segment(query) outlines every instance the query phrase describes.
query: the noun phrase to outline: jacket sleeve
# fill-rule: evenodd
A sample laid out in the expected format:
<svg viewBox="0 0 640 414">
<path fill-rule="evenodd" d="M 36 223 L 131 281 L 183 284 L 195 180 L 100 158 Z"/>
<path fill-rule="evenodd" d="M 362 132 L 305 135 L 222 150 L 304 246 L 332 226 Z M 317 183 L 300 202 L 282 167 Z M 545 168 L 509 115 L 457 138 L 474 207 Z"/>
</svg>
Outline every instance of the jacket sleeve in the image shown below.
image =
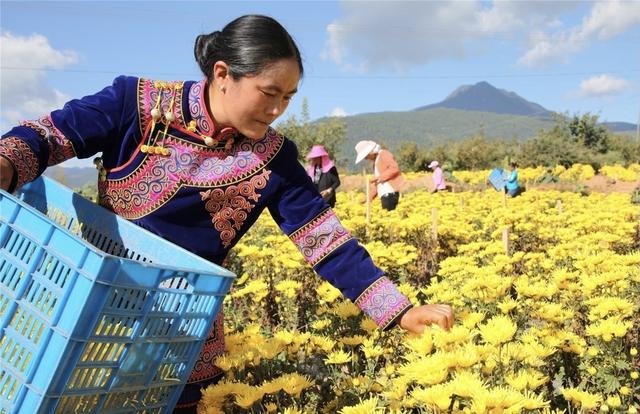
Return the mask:
<svg viewBox="0 0 640 414">
<path fill-rule="evenodd" d="M 49 166 L 57 164 L 74 157 L 87 158 L 112 146 L 123 136 L 124 130 L 137 116 L 135 95 L 131 97 L 126 95 L 135 93 L 135 88 L 127 88 L 127 84 L 135 83 L 135 79 L 122 76 L 115 79 L 112 85 L 93 95 L 70 101 L 60 110 L 56 110 L 36 120 L 23 121 L 0 138 L 0 155 L 8 159 L 12 165 L 17 178 L 16 188 L 37 178 Z"/>
<path fill-rule="evenodd" d="M 379 172 L 379 176 L 377 177 L 379 182 L 385 182 L 398 176 L 400 173 L 399 167 L 393 156 L 390 152 L 386 150 L 382 150 L 379 155 L 378 166 Z"/>
<path fill-rule="evenodd" d="M 283 150 L 279 156 L 281 160 L 272 167 L 275 173 L 286 178 L 282 187 L 269 206 L 270 213 L 282 230 L 298 248 L 306 260 L 319 275 L 341 291 L 343 295 L 351 300 L 376 322 L 382 329 L 392 326 L 399 316 L 413 306 L 409 301 L 373 262 L 368 252 L 342 225 L 333 211 L 313 188 L 311 181 L 303 168 L 297 161 L 297 150 L 289 140 L 290 148 Z"/>
<path fill-rule="evenodd" d="M 331 176 L 332 180 L 331 187 L 334 192 L 339 187 L 341 183 L 338 172 L 336 167 L 332 167 L 329 171 L 329 173 Z"/>
</svg>

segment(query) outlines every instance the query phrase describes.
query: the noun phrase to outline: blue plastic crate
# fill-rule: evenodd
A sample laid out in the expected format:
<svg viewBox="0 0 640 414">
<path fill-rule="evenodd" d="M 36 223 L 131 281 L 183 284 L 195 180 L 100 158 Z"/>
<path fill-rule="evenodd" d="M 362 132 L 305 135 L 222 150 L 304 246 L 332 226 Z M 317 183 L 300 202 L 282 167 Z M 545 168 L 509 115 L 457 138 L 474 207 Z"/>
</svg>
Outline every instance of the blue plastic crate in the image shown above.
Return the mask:
<svg viewBox="0 0 640 414">
<path fill-rule="evenodd" d="M 500 168 L 496 168 L 491 171 L 488 180 L 492 185 L 496 191 L 503 191 L 506 184 L 506 181 L 504 177 L 504 170 Z"/>
<path fill-rule="evenodd" d="M 174 407 L 235 275 L 230 272 L 155 235 L 87 200 L 52 180 L 43 177 L 21 188 L 16 198 L 0 189 L 0 413 L 170 413 Z"/>
</svg>

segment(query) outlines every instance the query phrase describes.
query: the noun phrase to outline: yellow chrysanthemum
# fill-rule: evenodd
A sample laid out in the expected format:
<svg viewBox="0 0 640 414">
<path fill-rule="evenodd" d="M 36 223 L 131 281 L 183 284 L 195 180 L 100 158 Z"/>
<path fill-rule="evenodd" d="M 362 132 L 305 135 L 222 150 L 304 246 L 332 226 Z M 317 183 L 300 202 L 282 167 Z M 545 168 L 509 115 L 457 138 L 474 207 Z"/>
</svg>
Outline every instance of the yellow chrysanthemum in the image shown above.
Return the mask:
<svg viewBox="0 0 640 414">
<path fill-rule="evenodd" d="M 342 350 L 338 350 L 329 354 L 324 360 L 326 364 L 334 364 L 338 365 L 343 364 L 350 362 L 352 358 L 351 354 L 346 352 Z"/>
<path fill-rule="evenodd" d="M 573 403 L 578 406 L 582 407 L 584 409 L 594 409 L 602 400 L 602 396 L 579 390 L 575 388 L 565 388 L 560 390 L 564 398 L 568 401 Z"/>
<path fill-rule="evenodd" d="M 447 384 L 440 384 L 426 388 L 417 388 L 412 391 L 411 395 L 414 399 L 430 408 L 442 411 L 448 410 L 451 404 L 452 392 L 451 387 Z"/>
<path fill-rule="evenodd" d="M 367 400 L 363 401 L 358 404 L 354 406 L 347 407 L 343 407 L 340 413 L 343 414 L 370 414 L 378 412 L 381 412 L 382 409 L 377 407 L 378 405 L 378 398 L 374 397 Z"/>
<path fill-rule="evenodd" d="M 495 345 L 506 343 L 512 339 L 516 331 L 517 327 L 511 319 L 501 314 L 490 319 L 487 323 L 480 326 L 479 329 L 482 336 L 485 342 Z"/>
</svg>

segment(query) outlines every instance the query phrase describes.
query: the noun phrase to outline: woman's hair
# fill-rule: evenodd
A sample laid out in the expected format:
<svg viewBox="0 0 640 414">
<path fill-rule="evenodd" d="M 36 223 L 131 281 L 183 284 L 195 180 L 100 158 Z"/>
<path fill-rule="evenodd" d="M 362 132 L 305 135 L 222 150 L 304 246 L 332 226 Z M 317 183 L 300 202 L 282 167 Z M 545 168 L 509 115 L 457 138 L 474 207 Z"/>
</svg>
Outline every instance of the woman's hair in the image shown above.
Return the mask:
<svg viewBox="0 0 640 414">
<path fill-rule="evenodd" d="M 222 31 L 215 31 L 209 34 L 199 35 L 196 39 L 194 49 L 195 58 L 201 70 L 209 81 L 213 77 L 213 65 L 218 61 L 224 61 L 229 67 L 229 73 L 235 79 L 256 75 L 272 63 L 279 60 L 292 58 L 297 61 L 301 77 L 303 73 L 303 66 L 299 50 L 294 41 L 285 28 L 273 18 L 260 15 L 244 15 L 227 24 Z"/>
<path fill-rule="evenodd" d="M 511 168 L 517 168 L 517 163 L 515 162 L 511 162 L 510 165 Z"/>
</svg>

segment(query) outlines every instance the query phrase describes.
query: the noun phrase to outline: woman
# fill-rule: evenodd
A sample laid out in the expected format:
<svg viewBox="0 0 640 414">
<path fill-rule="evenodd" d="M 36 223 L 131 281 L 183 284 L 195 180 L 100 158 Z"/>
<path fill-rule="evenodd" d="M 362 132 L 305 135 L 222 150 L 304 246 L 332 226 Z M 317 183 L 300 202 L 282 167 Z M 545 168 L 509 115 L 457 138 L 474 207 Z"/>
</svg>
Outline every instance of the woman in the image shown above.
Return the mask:
<svg viewBox="0 0 640 414">
<path fill-rule="evenodd" d="M 389 211 L 394 210 L 399 202 L 400 192 L 405 183 L 404 179 L 397 163 L 391 152 L 380 147 L 375 141 L 368 140 L 358 141 L 355 147 L 356 153 L 356 158 L 355 163 L 357 164 L 366 158 L 373 163 L 374 177 L 370 183 L 371 187 L 369 194 L 370 200 L 373 200 L 376 196 L 380 196 L 381 204 L 382 208 Z"/>
<path fill-rule="evenodd" d="M 323 145 L 314 145 L 306 157 L 309 161 L 306 170 L 314 185 L 324 199 L 332 208 L 335 207 L 336 199 L 335 191 L 340 185 L 339 175 L 334 163 L 329 156 Z"/>
<path fill-rule="evenodd" d="M 450 306 L 433 304 L 413 307 L 408 300 L 372 261 L 368 253 L 346 230 L 318 193 L 299 162 L 296 145 L 269 127 L 285 110 L 297 90 L 303 67 L 299 50 L 287 31 L 275 19 L 249 14 L 231 22 L 222 30 L 196 38 L 194 55 L 205 77 L 199 81 L 164 82 L 121 76 L 99 93 L 68 102 L 64 107 L 37 120 L 25 121 L 0 138 L 1 187 L 10 191 L 42 174 L 46 167 L 73 157 L 86 158 L 102 152 L 100 160 L 99 201 L 103 206 L 170 241 L 220 265 L 229 251 L 255 222 L 262 211 L 266 208 L 317 273 L 339 289 L 384 329 L 395 324 L 411 332 L 420 332 L 433 322 L 447 329 L 454 323 Z M 224 352 L 221 314 L 203 348 L 175 412 L 194 412 L 203 388 L 221 374 L 211 361 Z"/>
<path fill-rule="evenodd" d="M 516 197 L 520 192 L 520 187 L 518 181 L 517 163 L 512 161 L 509 165 L 509 171 L 505 181 L 505 191 L 509 197 Z"/>
<path fill-rule="evenodd" d="M 431 192 L 433 193 L 441 191 L 447 191 L 447 188 L 445 180 L 443 171 L 438 162 L 434 160 L 429 164 L 428 168 L 433 169 L 433 174 L 432 179 L 434 184 L 434 188 Z"/>
</svg>

